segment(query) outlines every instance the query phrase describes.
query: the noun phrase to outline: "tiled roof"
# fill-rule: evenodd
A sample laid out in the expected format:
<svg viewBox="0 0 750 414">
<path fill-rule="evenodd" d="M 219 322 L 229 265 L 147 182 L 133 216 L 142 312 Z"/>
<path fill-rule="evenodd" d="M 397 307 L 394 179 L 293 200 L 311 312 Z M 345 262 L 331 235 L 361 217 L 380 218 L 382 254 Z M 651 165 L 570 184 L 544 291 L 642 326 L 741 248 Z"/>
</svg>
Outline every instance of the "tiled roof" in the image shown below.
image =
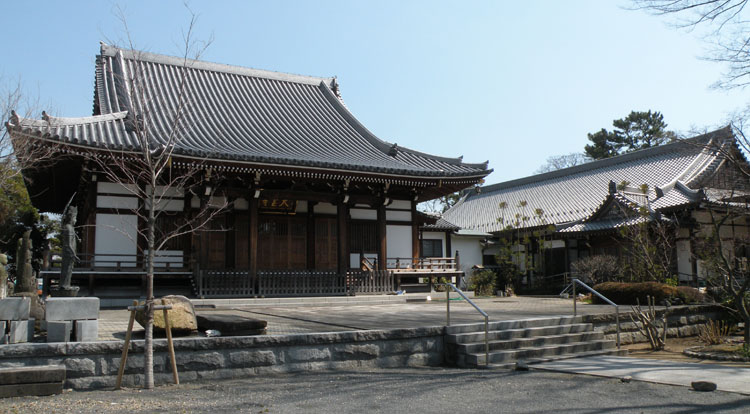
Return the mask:
<svg viewBox="0 0 750 414">
<path fill-rule="evenodd" d="M 591 162 L 573 167 L 484 187 L 469 193 L 444 215 L 447 220 L 464 228 L 490 232 L 500 232 L 505 227 L 497 220 L 504 217 L 505 222 L 513 221 L 516 215 L 530 217 L 520 227 L 533 227 L 552 224 L 558 225 L 579 222 L 595 213 L 609 194 L 610 182 L 619 183 L 625 182 L 630 186 L 648 185 L 647 197 L 660 209 L 678 205 L 690 197 L 690 187 L 695 188 L 719 166 L 722 158 L 717 148 L 734 140 L 730 127 L 725 128 L 683 141 L 638 151 L 607 159 Z M 536 209 L 542 209 L 540 217 L 534 213 Z M 526 202 L 526 207 L 519 207 L 522 201 Z M 500 203 L 505 203 L 506 208 L 500 208 Z"/>
<path fill-rule="evenodd" d="M 444 178 L 482 178 L 491 172 L 485 164 L 465 164 L 461 158 L 448 158 L 429 155 L 380 140 L 357 121 L 340 100 L 335 78 L 320 78 L 272 72 L 120 49 L 102 44 L 101 55 L 97 57 L 94 116 L 85 118 L 50 118 L 40 121 L 14 117 L 8 125 L 10 129 L 71 144 L 125 151 L 140 148 L 134 126 L 148 123 L 151 139 L 163 144 L 174 131 L 179 131 L 180 139 L 175 154 L 221 160 L 287 166 L 303 166 L 361 172 L 373 172 L 404 176 Z M 177 128 L 173 127 L 177 113 L 182 117 Z M 136 122 L 136 113 L 142 114 Z"/>
</svg>

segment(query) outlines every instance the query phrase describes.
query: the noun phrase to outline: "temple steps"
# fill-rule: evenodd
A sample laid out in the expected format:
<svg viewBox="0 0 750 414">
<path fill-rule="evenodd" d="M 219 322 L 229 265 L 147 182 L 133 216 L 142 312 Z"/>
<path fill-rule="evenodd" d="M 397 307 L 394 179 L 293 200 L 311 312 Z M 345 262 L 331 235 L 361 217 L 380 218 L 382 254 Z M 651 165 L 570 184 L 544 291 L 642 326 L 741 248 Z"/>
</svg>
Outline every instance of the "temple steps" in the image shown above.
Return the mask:
<svg viewBox="0 0 750 414">
<path fill-rule="evenodd" d="M 628 351 L 616 349 L 615 341 L 604 339 L 603 333 L 594 331 L 592 324 L 581 323 L 581 317 L 563 316 L 565 317 L 539 318 L 522 320 L 489 322 L 487 337 L 490 355 L 485 355 L 485 340 L 484 323 L 447 326 L 445 340 L 448 353 L 449 362 L 461 367 L 513 368 L 519 360 L 531 364 L 554 360 L 599 355 L 623 355 Z"/>
</svg>

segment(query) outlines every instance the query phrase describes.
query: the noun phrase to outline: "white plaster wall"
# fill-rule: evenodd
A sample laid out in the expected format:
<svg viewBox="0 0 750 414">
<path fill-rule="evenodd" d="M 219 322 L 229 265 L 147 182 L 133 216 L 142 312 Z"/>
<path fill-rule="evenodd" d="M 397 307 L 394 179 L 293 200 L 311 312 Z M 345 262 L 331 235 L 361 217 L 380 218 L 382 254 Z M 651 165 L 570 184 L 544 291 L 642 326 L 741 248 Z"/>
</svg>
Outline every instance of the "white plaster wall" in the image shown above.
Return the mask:
<svg viewBox="0 0 750 414">
<path fill-rule="evenodd" d="M 688 281 L 692 279 L 692 265 L 690 261 L 691 256 L 690 251 L 690 240 L 676 240 L 677 262 L 677 268 L 679 275 L 679 279 Z"/>
<path fill-rule="evenodd" d="M 386 213 L 386 220 L 389 221 L 411 221 L 411 212 L 407 211 L 393 211 L 387 210 Z"/>
<path fill-rule="evenodd" d="M 377 220 L 377 210 L 372 209 L 352 208 L 350 211 L 350 215 L 352 219 L 367 220 Z"/>
<path fill-rule="evenodd" d="M 410 210 L 411 208 L 411 201 L 407 200 L 392 200 L 392 202 L 385 208 L 390 209 L 395 209 Z"/>
<path fill-rule="evenodd" d="M 393 225 L 386 225 L 387 258 L 412 258 L 412 239 L 411 226 Z"/>
<path fill-rule="evenodd" d="M 116 266 L 115 260 L 121 260 L 134 261 L 135 257 L 122 257 L 112 256 L 113 254 L 122 255 L 137 255 L 137 215 L 96 214 L 95 247 L 96 261 L 95 265 L 100 266 Z M 135 266 L 135 263 L 131 263 L 127 266 Z"/>
<path fill-rule="evenodd" d="M 296 213 L 307 213 L 308 211 L 308 204 L 307 200 L 301 200 L 297 201 L 296 209 Z"/>
<path fill-rule="evenodd" d="M 357 253 L 350 253 L 350 267 L 353 268 L 359 269 L 360 267 L 360 255 Z M 377 254 L 373 253 L 366 253 L 362 255 L 366 257 L 373 263 L 375 262 L 377 258 Z"/>
<path fill-rule="evenodd" d="M 322 202 L 324 203 L 319 203 L 314 206 L 314 213 L 317 214 L 337 214 L 337 206 L 330 203 L 326 203 Z"/>
<path fill-rule="evenodd" d="M 451 235 L 451 247 L 453 251 L 450 256 L 453 256 L 457 250 L 459 253 L 459 262 L 460 270 L 462 270 L 468 274 L 473 266 L 482 264 L 483 256 L 482 247 L 479 242 L 485 237 L 476 237 Z"/>
<path fill-rule="evenodd" d="M 137 187 L 132 184 L 124 184 L 105 182 L 97 182 L 97 193 L 119 194 L 130 195 L 135 195 Z"/>
<path fill-rule="evenodd" d="M 138 206 L 138 199 L 134 197 L 110 196 L 106 196 L 98 195 L 97 198 L 97 208 L 133 209 L 136 209 Z"/>
</svg>

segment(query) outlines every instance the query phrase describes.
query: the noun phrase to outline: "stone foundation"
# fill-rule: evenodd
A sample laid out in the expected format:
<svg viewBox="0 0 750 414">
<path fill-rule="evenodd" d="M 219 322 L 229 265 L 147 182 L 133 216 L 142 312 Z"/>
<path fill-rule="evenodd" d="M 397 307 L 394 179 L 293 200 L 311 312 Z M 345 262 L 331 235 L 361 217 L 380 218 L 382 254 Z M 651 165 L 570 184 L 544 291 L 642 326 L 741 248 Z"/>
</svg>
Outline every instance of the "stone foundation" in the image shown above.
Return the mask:
<svg viewBox="0 0 750 414">
<path fill-rule="evenodd" d="M 714 305 L 677 306 L 671 309 L 667 319 L 668 323 L 667 337 L 682 337 L 697 336 L 700 328 L 709 320 L 723 318 L 727 316 L 725 309 Z M 630 307 L 623 304 L 620 308 L 621 344 L 628 344 L 648 342 L 647 338 L 639 332 L 629 315 L 632 311 Z M 615 340 L 617 330 L 613 308 L 612 314 L 586 315 L 582 317 L 584 323 L 593 323 L 595 330 L 603 331 L 606 339 Z M 663 310 L 656 310 L 659 317 L 663 314 Z"/>
<path fill-rule="evenodd" d="M 244 337 L 194 338 L 176 338 L 174 342 L 180 382 L 187 382 L 203 379 L 224 379 L 258 375 L 317 370 L 350 370 L 375 367 L 438 366 L 444 361 L 444 327 L 431 327 L 382 331 L 358 331 L 333 333 Z M 121 357 L 123 342 L 119 341 L 102 342 L 30 344 L 7 345 L 0 347 L 0 368 L 64 364 L 67 370 L 65 387 L 81 390 L 114 387 Z M 123 386 L 141 386 L 143 379 L 143 339 L 131 344 L 123 382 Z M 154 368 L 156 385 L 173 382 L 165 339 L 154 340 Z"/>
</svg>

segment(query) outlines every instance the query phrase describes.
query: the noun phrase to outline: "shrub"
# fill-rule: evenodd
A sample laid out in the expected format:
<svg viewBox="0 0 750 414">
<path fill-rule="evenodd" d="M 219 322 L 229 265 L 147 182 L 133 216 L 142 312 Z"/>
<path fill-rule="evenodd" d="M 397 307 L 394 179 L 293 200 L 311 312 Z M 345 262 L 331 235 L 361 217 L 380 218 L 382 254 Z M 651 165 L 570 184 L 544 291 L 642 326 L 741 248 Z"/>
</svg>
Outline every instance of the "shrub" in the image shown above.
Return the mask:
<svg viewBox="0 0 750 414">
<path fill-rule="evenodd" d="M 692 287 L 686 286 L 677 286 L 678 296 L 684 304 L 690 304 L 701 303 L 706 302 L 706 295 L 702 293 L 697 289 Z"/>
<path fill-rule="evenodd" d="M 611 255 L 595 255 L 579 259 L 571 265 L 573 272 L 577 274 L 579 278 L 583 279 L 585 282 L 595 284 L 604 282 L 617 280 L 621 278 L 621 270 L 617 258 Z"/>
<path fill-rule="evenodd" d="M 727 338 L 731 332 L 732 328 L 731 324 L 730 324 L 725 321 L 717 321 L 709 320 L 707 323 L 699 328 L 698 338 L 707 345 L 715 345 L 725 343 Z"/>
<path fill-rule="evenodd" d="M 642 305 L 647 303 L 647 296 L 654 297 L 657 305 L 667 299 L 679 297 L 678 288 L 660 283 L 654 282 L 632 283 L 606 282 L 593 286 L 594 289 L 618 305 L 623 304 L 635 305 L 638 299 Z M 594 303 L 605 303 L 595 295 L 594 295 Z"/>
<path fill-rule="evenodd" d="M 469 284 L 469 290 L 473 290 L 477 296 L 493 296 L 497 277 L 494 271 L 488 270 L 480 270 L 482 271 L 475 272 L 470 279 Z"/>
</svg>

